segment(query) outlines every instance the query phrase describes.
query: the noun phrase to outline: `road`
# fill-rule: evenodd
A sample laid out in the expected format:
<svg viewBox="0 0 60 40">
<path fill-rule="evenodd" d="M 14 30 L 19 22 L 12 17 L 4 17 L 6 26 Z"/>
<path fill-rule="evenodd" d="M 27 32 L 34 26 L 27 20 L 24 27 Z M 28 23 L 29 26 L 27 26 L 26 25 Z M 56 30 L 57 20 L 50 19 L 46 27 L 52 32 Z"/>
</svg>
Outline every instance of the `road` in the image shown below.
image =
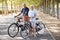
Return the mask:
<svg viewBox="0 0 60 40">
<path fill-rule="evenodd" d="M 48 30 L 47 28 L 43 28 L 43 29 L 39 31 L 39 35 L 37 37 L 33 37 L 33 36 L 26 39 L 23 39 L 18 32 L 18 35 L 14 38 L 9 37 L 8 32 L 7 34 L 7 30 L 10 24 L 16 21 L 15 20 L 13 17 L 2 17 L 4 18 L 0 18 L 0 40 L 56 40 L 54 38 Z"/>
</svg>

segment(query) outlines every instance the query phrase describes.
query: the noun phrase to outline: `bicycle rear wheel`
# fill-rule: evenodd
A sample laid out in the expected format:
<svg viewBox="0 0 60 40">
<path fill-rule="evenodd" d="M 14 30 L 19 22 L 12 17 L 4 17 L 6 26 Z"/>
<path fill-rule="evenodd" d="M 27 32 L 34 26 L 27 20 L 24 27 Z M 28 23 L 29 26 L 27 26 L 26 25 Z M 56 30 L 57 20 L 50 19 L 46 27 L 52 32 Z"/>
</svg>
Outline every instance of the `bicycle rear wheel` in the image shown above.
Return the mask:
<svg viewBox="0 0 60 40">
<path fill-rule="evenodd" d="M 45 28 L 45 24 L 42 22 L 41 21 L 39 25 L 41 28 Z"/>
<path fill-rule="evenodd" d="M 17 23 L 12 23 L 8 28 L 8 34 L 10 37 L 14 37 L 18 34 L 19 30 L 19 27 L 15 24 Z"/>
<path fill-rule="evenodd" d="M 40 22 L 39 21 L 36 25 L 37 27 L 36 28 L 36 32 L 39 32 L 37 31 L 44 29 L 42 28 L 46 28 L 45 27 L 44 23 Z"/>
<path fill-rule="evenodd" d="M 23 30 L 25 31 L 20 31 L 21 38 L 22 36 L 24 39 L 29 37 L 28 36 L 27 30 Z"/>
</svg>

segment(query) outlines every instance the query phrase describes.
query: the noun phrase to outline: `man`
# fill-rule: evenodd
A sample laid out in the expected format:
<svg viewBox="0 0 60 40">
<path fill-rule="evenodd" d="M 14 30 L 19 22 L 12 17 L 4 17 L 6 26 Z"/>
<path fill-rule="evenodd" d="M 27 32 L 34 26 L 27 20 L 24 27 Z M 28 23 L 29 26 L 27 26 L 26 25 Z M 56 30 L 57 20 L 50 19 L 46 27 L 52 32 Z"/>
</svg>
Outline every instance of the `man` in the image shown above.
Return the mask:
<svg viewBox="0 0 60 40">
<path fill-rule="evenodd" d="M 24 13 L 25 15 L 28 15 L 29 9 L 26 5 L 25 3 L 23 4 L 23 8 L 22 8 L 21 13 L 16 16 L 18 16 L 22 14 L 22 16 L 24 16 Z M 26 14 L 25 13 L 26 13 Z"/>
<path fill-rule="evenodd" d="M 29 9 L 26 5 L 24 2 L 23 7 L 20 14 L 16 15 L 19 16 L 21 16 L 17 19 L 19 20 L 19 18 L 22 18 L 20 17 L 25 18 L 26 20 L 25 16 L 28 16 Z"/>
</svg>

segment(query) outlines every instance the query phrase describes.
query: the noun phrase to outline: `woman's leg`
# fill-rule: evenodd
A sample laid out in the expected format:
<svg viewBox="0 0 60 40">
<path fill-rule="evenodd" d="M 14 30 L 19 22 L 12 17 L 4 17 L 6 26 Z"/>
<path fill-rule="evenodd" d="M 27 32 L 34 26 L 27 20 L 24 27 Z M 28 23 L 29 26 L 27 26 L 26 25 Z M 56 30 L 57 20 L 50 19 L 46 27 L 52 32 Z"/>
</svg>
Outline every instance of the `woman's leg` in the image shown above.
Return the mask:
<svg viewBox="0 0 60 40">
<path fill-rule="evenodd" d="M 33 31 L 34 31 L 33 26 L 32 18 L 30 18 L 31 25 L 30 30 L 30 35 L 32 35 Z"/>
<path fill-rule="evenodd" d="M 35 26 L 36 28 L 35 23 L 35 18 L 33 18 L 32 21 L 33 33 L 34 37 L 36 37 L 36 31 Z"/>
</svg>

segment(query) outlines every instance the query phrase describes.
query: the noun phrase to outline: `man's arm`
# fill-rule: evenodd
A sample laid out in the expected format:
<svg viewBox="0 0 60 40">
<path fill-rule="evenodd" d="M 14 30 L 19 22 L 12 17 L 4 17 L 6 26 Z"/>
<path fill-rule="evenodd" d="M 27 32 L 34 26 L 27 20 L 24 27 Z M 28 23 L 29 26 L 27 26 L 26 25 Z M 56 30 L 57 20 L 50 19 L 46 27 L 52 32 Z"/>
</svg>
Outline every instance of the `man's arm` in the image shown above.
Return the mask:
<svg viewBox="0 0 60 40">
<path fill-rule="evenodd" d="M 21 15 L 21 14 L 20 12 L 17 16 Z"/>
<path fill-rule="evenodd" d="M 23 11 L 23 8 L 21 11 L 17 16 L 20 16 Z"/>
</svg>

